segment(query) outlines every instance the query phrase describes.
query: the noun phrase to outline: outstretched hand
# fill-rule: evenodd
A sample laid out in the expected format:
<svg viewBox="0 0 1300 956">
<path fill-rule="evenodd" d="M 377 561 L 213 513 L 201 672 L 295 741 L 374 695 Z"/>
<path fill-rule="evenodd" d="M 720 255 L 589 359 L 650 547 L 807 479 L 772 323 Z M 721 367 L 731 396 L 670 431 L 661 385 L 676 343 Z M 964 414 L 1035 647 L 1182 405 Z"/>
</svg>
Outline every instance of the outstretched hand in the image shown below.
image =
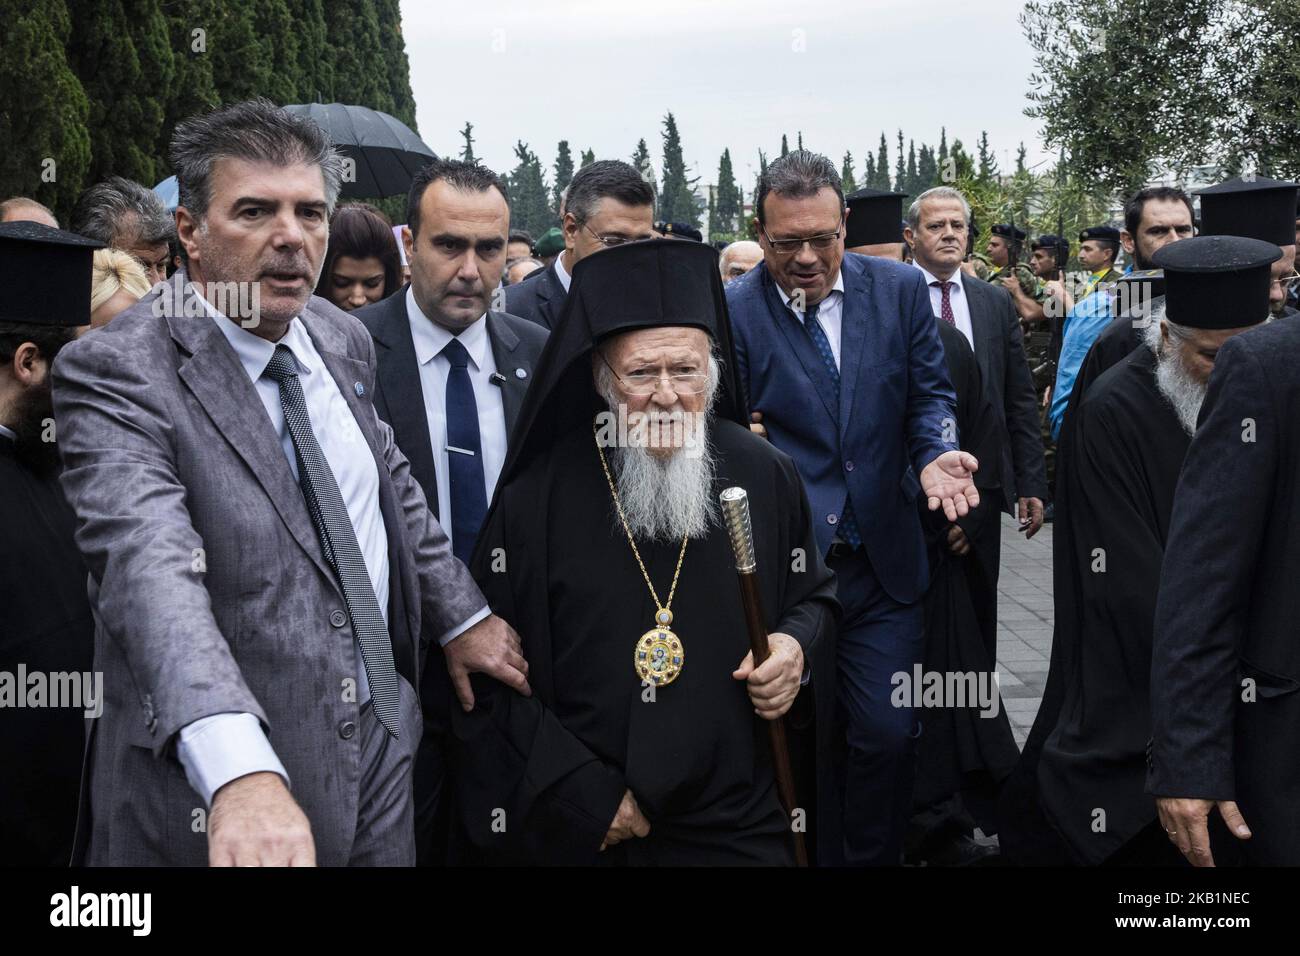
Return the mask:
<svg viewBox="0 0 1300 956">
<path fill-rule="evenodd" d="M 925 466 L 920 475 L 920 484 L 927 497 L 928 509 L 934 511 L 942 506 L 945 515 L 950 522 L 966 515 L 979 504 L 979 493 L 973 482 L 973 474 L 980 468 L 977 459 L 969 453 L 953 450 L 942 454 Z"/>
</svg>

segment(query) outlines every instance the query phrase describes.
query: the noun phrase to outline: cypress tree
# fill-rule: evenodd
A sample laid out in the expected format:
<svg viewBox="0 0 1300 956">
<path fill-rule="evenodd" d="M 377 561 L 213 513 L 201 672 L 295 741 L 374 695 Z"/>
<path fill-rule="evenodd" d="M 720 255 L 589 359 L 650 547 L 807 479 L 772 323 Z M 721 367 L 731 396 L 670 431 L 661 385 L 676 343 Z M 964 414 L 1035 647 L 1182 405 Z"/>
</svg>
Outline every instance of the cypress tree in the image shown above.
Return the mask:
<svg viewBox="0 0 1300 956">
<path fill-rule="evenodd" d="M 898 132 L 898 150 L 893 189 L 896 191 L 905 191 L 906 181 L 906 164 L 903 133 L 900 128 Z"/>
<path fill-rule="evenodd" d="M 735 179 L 732 161 L 728 149 L 724 149 L 719 164 L 716 190 L 712 193 L 713 209 L 709 220 L 710 228 L 710 240 L 732 241 L 739 234 L 743 212 L 743 202 L 741 193 Z"/>
<path fill-rule="evenodd" d="M 87 128 L 89 101 L 81 82 L 68 64 L 66 49 L 72 26 L 65 0 L 3 0 L 0 4 L 0 19 L 6 31 L 5 52 L 0 58 L 0 139 L 0 195 L 25 195 L 52 207 L 63 223 L 83 186 L 91 160 L 91 145 Z"/>
<path fill-rule="evenodd" d="M 595 162 L 594 150 L 586 149 L 582 152 L 581 157 L 580 168 L 587 166 Z"/>
<path fill-rule="evenodd" d="M 664 119 L 663 142 L 663 176 L 660 194 L 659 218 L 665 221 L 682 222 L 696 227 L 700 225 L 696 199 L 693 188 L 695 181 L 687 178 L 680 137 L 673 114 L 669 112 Z"/>
<path fill-rule="evenodd" d="M 557 152 L 557 158 L 554 166 L 555 174 L 555 181 L 552 189 L 553 209 L 555 217 L 558 221 L 561 202 L 564 191 L 572 180 L 574 169 L 574 165 L 568 141 L 563 139 L 558 143 Z"/>
<path fill-rule="evenodd" d="M 887 141 L 884 133 L 882 131 L 876 161 L 876 179 L 870 185 L 875 188 L 887 191 L 891 188 Z"/>
<path fill-rule="evenodd" d="M 919 185 L 919 178 L 917 152 L 913 141 L 909 140 L 909 147 L 907 169 L 904 192 L 913 197 L 923 190 Z"/>
<path fill-rule="evenodd" d="M 851 151 L 846 151 L 843 160 L 841 173 L 842 189 L 847 194 L 856 191 L 857 187 L 853 167 L 853 160 Z"/>
<path fill-rule="evenodd" d="M 788 155 L 789 152 L 787 136 L 783 133 L 782 135 L 780 151 L 780 157 L 784 157 Z"/>
<path fill-rule="evenodd" d="M 164 117 L 163 103 L 157 93 L 170 88 L 174 74 L 168 26 L 157 0 L 73 0 L 68 5 L 72 28 L 67 49 L 67 62 L 82 81 L 90 108 L 86 123 L 91 145 L 91 160 L 86 179 L 88 185 L 113 175 L 121 175 L 151 186 L 159 180 L 163 163 L 154 150 L 161 136 Z"/>
<path fill-rule="evenodd" d="M 464 146 L 461 153 L 461 160 L 468 163 L 474 163 L 477 161 L 473 150 L 473 135 L 472 137 L 473 124 L 467 121 L 464 128 L 459 132 L 464 140 Z"/>
<path fill-rule="evenodd" d="M 524 141 L 518 141 L 514 150 L 518 163 L 508 178 L 508 189 L 511 201 L 511 221 L 513 226 L 530 232 L 535 236 L 539 236 L 556 223 L 551 210 L 541 162 Z"/>
</svg>

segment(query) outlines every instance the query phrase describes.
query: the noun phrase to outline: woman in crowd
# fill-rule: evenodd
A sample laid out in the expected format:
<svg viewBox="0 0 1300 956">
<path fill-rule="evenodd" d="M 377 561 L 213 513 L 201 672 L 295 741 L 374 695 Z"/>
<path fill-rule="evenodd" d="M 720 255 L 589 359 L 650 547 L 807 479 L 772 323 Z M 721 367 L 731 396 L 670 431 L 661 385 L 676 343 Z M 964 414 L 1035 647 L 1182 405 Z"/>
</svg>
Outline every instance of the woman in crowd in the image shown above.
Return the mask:
<svg viewBox="0 0 1300 956">
<path fill-rule="evenodd" d="M 338 208 L 331 222 L 329 244 L 316 293 L 347 312 L 380 300 L 397 291 L 402 283 L 401 259 L 390 221 L 378 209 L 366 203 L 352 203 Z"/>
</svg>

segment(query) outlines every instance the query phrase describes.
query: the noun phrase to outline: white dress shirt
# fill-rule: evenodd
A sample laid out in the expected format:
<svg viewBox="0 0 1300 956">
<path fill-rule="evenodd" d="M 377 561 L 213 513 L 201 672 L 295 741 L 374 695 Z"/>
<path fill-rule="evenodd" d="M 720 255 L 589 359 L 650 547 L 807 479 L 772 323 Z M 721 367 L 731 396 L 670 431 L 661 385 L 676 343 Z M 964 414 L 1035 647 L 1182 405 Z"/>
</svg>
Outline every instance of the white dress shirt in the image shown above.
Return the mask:
<svg viewBox="0 0 1300 956">
<path fill-rule="evenodd" d="M 468 372 L 471 380 L 478 416 L 486 499 L 490 502 L 504 463 L 507 443 L 502 387 L 491 382 L 497 370 L 484 315 L 456 336 L 426 317 L 417 304 L 413 290 L 407 289 L 406 305 L 417 362 L 434 459 L 437 482 L 439 521 L 449 540 L 453 538 L 447 438 L 446 391 L 451 362 L 441 352 L 453 338 L 457 338 L 469 354 Z"/>
<path fill-rule="evenodd" d="M 564 252 L 556 257 L 554 263 L 555 271 L 566 293 L 570 290 L 571 276 L 566 270 L 563 264 L 563 260 Z"/>
<path fill-rule="evenodd" d="M 962 269 L 958 268 L 949 280 L 953 284 L 949 291 L 951 309 L 953 313 L 956 328 L 963 334 L 973 349 L 975 345 L 968 298 L 964 290 Z M 931 284 L 940 280 L 926 269 L 914 262 L 915 267 L 922 273 L 928 288 L 934 316 L 942 322 L 942 289 Z"/>
<path fill-rule="evenodd" d="M 842 268 L 829 293 L 819 304 L 816 319 L 828 340 L 838 369 L 841 363 L 842 314 L 843 310 L 844 286 Z M 784 305 L 798 313 L 802 322 L 803 310 L 794 310 L 791 305 L 791 296 L 787 295 L 778 282 L 776 287 Z"/>
</svg>

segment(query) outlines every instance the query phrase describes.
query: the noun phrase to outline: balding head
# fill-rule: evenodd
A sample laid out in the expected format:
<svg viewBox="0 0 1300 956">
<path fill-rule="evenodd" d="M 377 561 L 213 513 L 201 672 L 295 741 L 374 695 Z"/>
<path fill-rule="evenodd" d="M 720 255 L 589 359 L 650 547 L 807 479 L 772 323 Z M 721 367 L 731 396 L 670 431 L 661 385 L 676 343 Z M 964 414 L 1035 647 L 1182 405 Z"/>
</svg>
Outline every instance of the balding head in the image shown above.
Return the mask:
<svg viewBox="0 0 1300 956">
<path fill-rule="evenodd" d="M 50 209 L 35 200 L 25 197 L 13 197 L 0 203 L 0 222 L 32 221 L 54 228 L 60 228 L 59 222 Z"/>
<path fill-rule="evenodd" d="M 728 282 L 746 273 L 756 266 L 763 259 L 763 252 L 759 243 L 747 240 L 742 240 L 731 243 L 724 248 L 720 257 L 719 266 L 723 282 Z"/>
</svg>

